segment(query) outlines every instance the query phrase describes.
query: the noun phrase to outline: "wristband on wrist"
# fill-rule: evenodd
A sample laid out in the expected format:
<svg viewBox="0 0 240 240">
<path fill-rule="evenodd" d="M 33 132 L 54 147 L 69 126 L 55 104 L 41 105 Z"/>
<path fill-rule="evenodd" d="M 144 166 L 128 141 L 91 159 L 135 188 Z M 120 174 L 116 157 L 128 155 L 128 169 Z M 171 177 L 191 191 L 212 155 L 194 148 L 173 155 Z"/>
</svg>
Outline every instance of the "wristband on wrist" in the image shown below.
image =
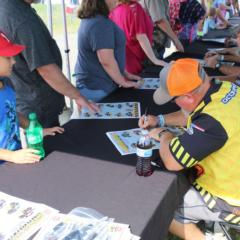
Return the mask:
<svg viewBox="0 0 240 240">
<path fill-rule="evenodd" d="M 215 66 L 215 69 L 219 69 L 221 67 L 221 63 L 218 62 Z"/>
<path fill-rule="evenodd" d="M 156 124 L 160 127 L 166 126 L 165 125 L 165 120 L 163 115 L 162 114 L 157 116 L 158 118 L 158 124 Z"/>
</svg>

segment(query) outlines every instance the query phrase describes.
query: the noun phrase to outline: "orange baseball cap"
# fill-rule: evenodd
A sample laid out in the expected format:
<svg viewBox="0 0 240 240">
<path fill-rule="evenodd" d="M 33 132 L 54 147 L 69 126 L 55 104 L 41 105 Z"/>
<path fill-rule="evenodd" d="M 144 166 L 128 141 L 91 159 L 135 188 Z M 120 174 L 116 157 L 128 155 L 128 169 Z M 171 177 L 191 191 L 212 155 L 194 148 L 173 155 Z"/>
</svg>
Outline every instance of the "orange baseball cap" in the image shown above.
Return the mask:
<svg viewBox="0 0 240 240">
<path fill-rule="evenodd" d="M 156 104 L 161 105 L 166 103 L 175 97 L 183 95 L 192 91 L 201 85 L 205 77 L 201 77 L 199 71 L 200 68 L 198 60 L 187 58 L 183 58 L 185 59 L 180 59 L 176 61 L 169 64 L 162 69 L 160 73 L 160 86 L 154 93 L 153 98 Z"/>
<path fill-rule="evenodd" d="M 25 46 L 21 45 L 15 44 L 11 42 L 7 38 L 3 33 L 0 33 L 0 56 L 5 57 L 11 57 L 16 55 L 23 51 L 25 48 Z"/>
</svg>

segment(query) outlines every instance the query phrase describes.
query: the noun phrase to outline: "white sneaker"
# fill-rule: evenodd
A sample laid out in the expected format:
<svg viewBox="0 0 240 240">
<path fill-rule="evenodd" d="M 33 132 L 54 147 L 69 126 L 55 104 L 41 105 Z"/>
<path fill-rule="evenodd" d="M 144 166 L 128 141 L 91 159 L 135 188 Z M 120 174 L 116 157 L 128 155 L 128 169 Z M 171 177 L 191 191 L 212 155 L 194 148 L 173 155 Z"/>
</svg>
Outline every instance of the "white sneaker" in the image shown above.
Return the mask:
<svg viewBox="0 0 240 240">
<path fill-rule="evenodd" d="M 207 233 L 205 234 L 206 240 L 228 240 L 224 233 L 213 233 L 215 234 L 211 233 Z"/>
</svg>

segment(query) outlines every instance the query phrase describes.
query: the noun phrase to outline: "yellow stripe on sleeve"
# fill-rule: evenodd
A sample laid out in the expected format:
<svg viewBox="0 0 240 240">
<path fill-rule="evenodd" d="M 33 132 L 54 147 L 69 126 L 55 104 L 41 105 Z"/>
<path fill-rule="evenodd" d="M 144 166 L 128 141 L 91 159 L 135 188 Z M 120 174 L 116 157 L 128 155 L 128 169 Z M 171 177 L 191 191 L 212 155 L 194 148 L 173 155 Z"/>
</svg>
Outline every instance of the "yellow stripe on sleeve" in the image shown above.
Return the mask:
<svg viewBox="0 0 240 240">
<path fill-rule="evenodd" d="M 206 193 L 208 194 L 204 197 L 204 201 L 207 202 L 208 202 L 211 197 L 211 194 L 210 193 Z"/>
<path fill-rule="evenodd" d="M 172 149 L 173 152 L 175 152 L 177 148 L 180 144 L 180 141 L 178 140 L 177 139 L 176 143 Z"/>
<path fill-rule="evenodd" d="M 232 223 L 236 224 L 240 222 L 240 217 L 239 217 L 235 218 L 235 219 L 231 221 Z"/>
<path fill-rule="evenodd" d="M 190 158 L 192 159 L 188 162 L 187 167 L 190 167 L 196 162 L 194 158 Z"/>
<path fill-rule="evenodd" d="M 181 146 L 179 150 L 177 151 L 176 155 L 177 159 L 180 159 L 180 157 L 184 151 L 184 148 Z"/>
<path fill-rule="evenodd" d="M 187 153 L 186 153 L 182 159 L 181 162 L 183 164 L 185 164 L 187 160 L 188 160 L 190 155 Z"/>
<path fill-rule="evenodd" d="M 234 214 L 229 214 L 224 220 L 228 222 L 232 220 L 235 216 Z"/>
<path fill-rule="evenodd" d="M 208 205 L 209 208 L 211 209 L 215 206 L 216 202 L 213 198 L 210 203 Z"/>
</svg>

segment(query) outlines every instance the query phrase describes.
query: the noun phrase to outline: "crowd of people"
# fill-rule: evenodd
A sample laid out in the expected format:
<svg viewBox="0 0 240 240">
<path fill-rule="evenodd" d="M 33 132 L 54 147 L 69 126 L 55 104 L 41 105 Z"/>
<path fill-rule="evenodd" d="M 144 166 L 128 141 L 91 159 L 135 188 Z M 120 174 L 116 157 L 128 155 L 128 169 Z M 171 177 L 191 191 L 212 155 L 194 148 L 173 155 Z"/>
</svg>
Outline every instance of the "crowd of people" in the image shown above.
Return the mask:
<svg viewBox="0 0 240 240">
<path fill-rule="evenodd" d="M 65 104 L 64 95 L 74 100 L 79 109 L 88 107 L 92 112 L 100 111 L 94 102 L 98 102 L 121 87 L 126 88 L 139 88 L 143 80 L 139 75 L 147 65 L 155 65 L 164 67 L 160 73 L 160 85 L 153 95 L 155 103 L 161 105 L 173 100 L 181 109 L 177 112 L 158 116 L 148 115 L 140 118 L 139 127 L 149 129 L 149 136 L 161 142 L 159 153 L 161 159 L 166 168 L 171 171 L 179 171 L 183 169 L 189 169 L 195 174 L 191 189 L 186 193 L 182 206 L 177 210 L 169 231 L 185 240 L 204 240 L 225 239 L 213 234 L 205 234 L 195 225 L 201 220 L 217 222 L 226 221 L 240 225 L 240 160 L 239 140 L 240 126 L 240 95 L 238 87 L 240 83 L 240 30 L 234 39 L 227 39 L 226 43 L 231 42 L 231 46 L 223 49 L 206 53 L 204 60 L 207 66 L 221 71 L 225 76 L 216 81 L 205 73 L 203 66 L 195 59 L 181 59 L 168 63 L 163 60 L 165 49 L 173 42 L 177 51 L 184 52 L 184 44 L 195 40 L 200 29 L 205 34 L 214 28 L 225 28 L 229 26 L 228 17 L 240 14 L 237 1 L 231 0 L 114 0 L 82 0 L 78 12 L 81 22 L 78 32 L 78 53 L 75 67 L 76 87 L 72 85 L 62 72 L 62 58 L 58 47 L 44 23 L 30 4 L 40 2 L 36 0 L 1 0 L 0 6 L 0 160 L 21 164 L 39 162 L 39 157 L 34 149 L 22 149 L 20 140 L 19 127 L 26 129 L 29 123 L 27 117 L 29 113 L 35 112 L 44 129 L 43 135 L 52 135 L 64 133 L 64 129 L 59 126 L 59 116 Z M 166 130 L 166 126 L 179 126 L 185 131 L 179 137 Z M 225 62 L 232 62 L 234 65 Z"/>
</svg>

